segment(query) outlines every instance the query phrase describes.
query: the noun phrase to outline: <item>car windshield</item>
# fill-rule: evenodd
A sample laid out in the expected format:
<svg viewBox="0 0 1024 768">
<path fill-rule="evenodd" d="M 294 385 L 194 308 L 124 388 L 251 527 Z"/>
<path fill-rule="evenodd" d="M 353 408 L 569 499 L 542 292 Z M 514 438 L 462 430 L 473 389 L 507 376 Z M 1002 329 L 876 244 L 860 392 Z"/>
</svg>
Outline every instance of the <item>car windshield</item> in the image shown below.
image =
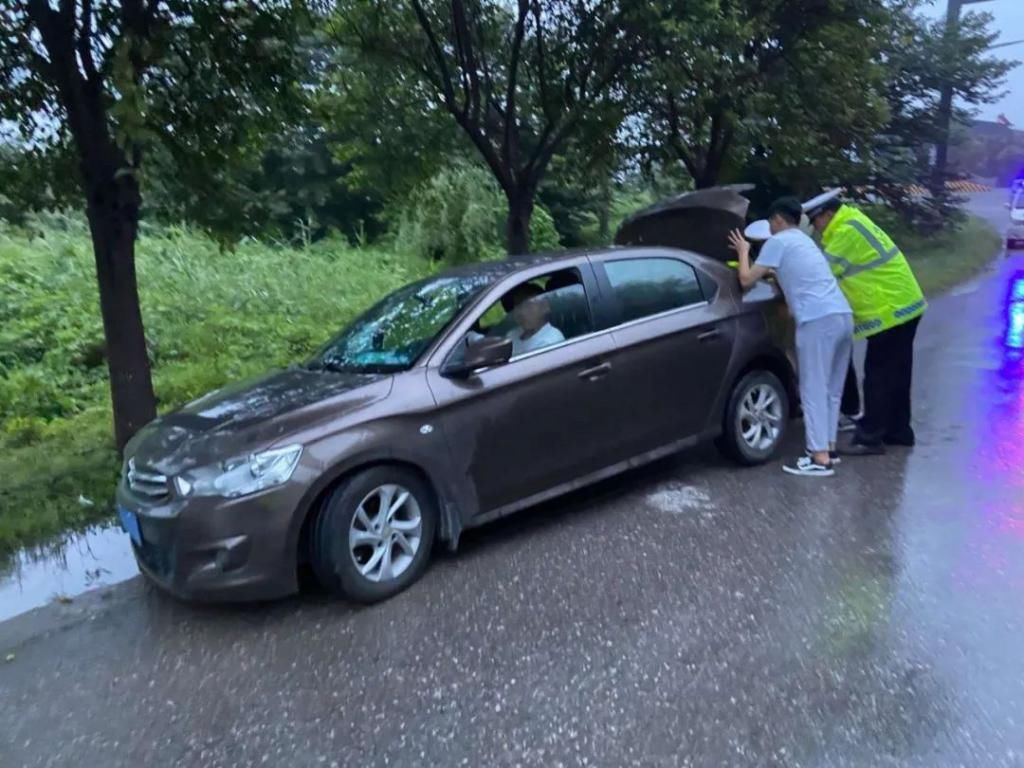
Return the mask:
<svg viewBox="0 0 1024 768">
<path fill-rule="evenodd" d="M 308 365 L 310 369 L 365 373 L 386 373 L 407 370 L 448 325 L 493 278 L 486 275 L 433 278 L 404 288 L 388 296 L 357 319 L 318 353 Z"/>
<path fill-rule="evenodd" d="M 1024 192 L 1017 194 L 1014 199 L 1013 204 L 1013 209 L 1019 211 L 1024 209 Z"/>
</svg>

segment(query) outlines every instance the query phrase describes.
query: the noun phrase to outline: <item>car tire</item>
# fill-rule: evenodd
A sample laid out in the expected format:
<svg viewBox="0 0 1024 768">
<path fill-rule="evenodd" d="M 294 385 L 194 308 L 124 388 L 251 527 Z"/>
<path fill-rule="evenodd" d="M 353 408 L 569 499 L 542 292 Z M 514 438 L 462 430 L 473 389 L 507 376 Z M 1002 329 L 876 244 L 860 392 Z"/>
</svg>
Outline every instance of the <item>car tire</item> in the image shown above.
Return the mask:
<svg viewBox="0 0 1024 768">
<path fill-rule="evenodd" d="M 329 592 L 356 602 L 370 604 L 387 599 L 404 590 L 421 576 L 429 561 L 434 541 L 438 515 L 435 494 L 416 473 L 397 467 L 383 466 L 363 471 L 342 482 L 327 496 L 314 522 L 310 546 L 310 560 L 318 580 Z"/>
<path fill-rule="evenodd" d="M 724 416 L 723 432 L 717 442 L 720 449 L 726 456 L 742 465 L 752 466 L 764 463 L 776 455 L 784 440 L 790 417 L 790 404 L 786 388 L 775 374 L 765 370 L 756 370 L 744 375 L 732 390 Z M 761 428 L 755 435 L 752 417 Z"/>
</svg>

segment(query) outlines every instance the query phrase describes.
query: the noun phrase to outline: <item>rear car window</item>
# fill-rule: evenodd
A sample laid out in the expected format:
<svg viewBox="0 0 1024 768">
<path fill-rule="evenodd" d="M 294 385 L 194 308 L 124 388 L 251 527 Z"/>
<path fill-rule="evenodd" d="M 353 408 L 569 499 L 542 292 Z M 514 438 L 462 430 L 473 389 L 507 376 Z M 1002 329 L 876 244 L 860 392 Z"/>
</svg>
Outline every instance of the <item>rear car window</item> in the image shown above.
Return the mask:
<svg viewBox="0 0 1024 768">
<path fill-rule="evenodd" d="M 607 277 L 619 307 L 619 323 L 628 322 L 672 310 L 704 302 L 705 298 L 694 268 L 679 260 L 667 258 L 648 258 L 606 262 L 604 266 Z"/>
</svg>

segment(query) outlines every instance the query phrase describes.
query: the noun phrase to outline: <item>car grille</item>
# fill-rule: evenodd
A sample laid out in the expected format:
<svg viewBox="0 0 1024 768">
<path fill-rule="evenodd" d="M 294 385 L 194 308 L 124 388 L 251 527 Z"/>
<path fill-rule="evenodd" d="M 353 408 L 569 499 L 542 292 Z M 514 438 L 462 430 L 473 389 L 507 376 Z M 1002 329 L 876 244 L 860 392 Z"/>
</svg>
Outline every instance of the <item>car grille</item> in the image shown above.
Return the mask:
<svg viewBox="0 0 1024 768">
<path fill-rule="evenodd" d="M 127 471 L 127 484 L 130 490 L 139 496 L 156 500 L 166 498 L 169 494 L 168 478 L 164 475 L 144 467 L 137 467 L 134 459 L 129 459 Z"/>
</svg>

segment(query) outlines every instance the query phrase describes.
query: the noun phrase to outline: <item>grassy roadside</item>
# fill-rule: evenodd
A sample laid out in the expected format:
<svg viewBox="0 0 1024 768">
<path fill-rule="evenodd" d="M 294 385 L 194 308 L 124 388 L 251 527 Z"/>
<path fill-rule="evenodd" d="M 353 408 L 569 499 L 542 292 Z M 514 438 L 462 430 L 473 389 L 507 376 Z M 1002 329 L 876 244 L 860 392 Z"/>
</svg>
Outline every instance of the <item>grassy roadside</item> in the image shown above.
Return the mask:
<svg viewBox="0 0 1024 768">
<path fill-rule="evenodd" d="M 962 283 L 979 273 L 989 264 L 1002 247 L 1001 235 L 985 220 L 975 216 L 969 216 L 960 229 L 930 237 L 924 237 L 910 230 L 890 213 L 871 211 L 870 216 L 885 229 L 908 258 L 924 293 L 931 298 Z"/>
</svg>

